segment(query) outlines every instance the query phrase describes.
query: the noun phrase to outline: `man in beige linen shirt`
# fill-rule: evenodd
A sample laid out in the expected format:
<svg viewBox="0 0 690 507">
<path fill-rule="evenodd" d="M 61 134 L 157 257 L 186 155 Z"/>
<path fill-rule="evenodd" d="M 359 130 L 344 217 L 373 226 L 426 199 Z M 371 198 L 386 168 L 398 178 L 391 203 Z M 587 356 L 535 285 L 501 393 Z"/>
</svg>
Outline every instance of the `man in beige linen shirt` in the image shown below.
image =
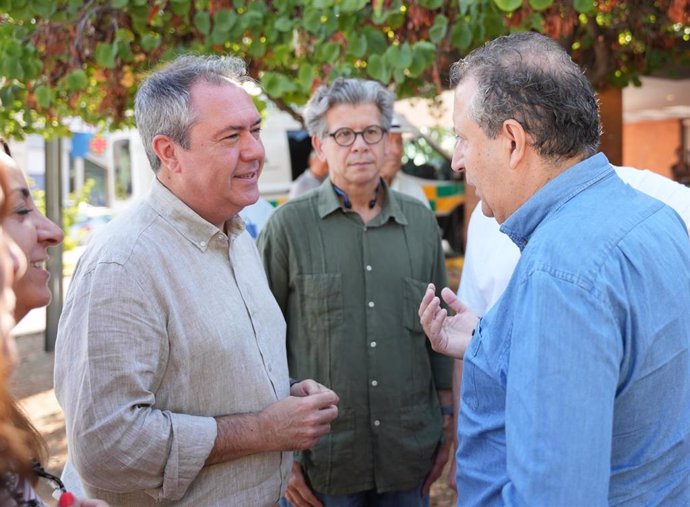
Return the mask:
<svg viewBox="0 0 690 507">
<path fill-rule="evenodd" d="M 257 182 L 263 166 L 265 152 L 259 136 L 261 117 L 243 86 L 246 81 L 244 63 L 234 58 L 182 57 L 152 75 L 140 86 L 135 105 L 136 121 L 156 177 L 150 195 L 115 220 L 93 239 L 76 269 L 61 318 L 56 346 L 55 391 L 65 414 L 70 460 L 88 492 L 115 505 L 233 505 L 262 506 L 275 504 L 285 490 L 292 459 L 289 451 L 310 448 L 327 432 L 337 413 L 337 395 L 311 379 L 289 386 L 285 347 L 285 322 L 267 284 L 258 253 L 238 213 L 259 198 Z"/>
</svg>

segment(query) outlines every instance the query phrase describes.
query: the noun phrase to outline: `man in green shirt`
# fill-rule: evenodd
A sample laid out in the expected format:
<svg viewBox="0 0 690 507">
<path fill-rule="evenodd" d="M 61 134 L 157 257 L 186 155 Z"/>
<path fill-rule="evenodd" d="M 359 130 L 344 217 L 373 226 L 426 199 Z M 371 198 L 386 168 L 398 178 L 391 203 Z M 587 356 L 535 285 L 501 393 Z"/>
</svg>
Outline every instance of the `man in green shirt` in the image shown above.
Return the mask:
<svg viewBox="0 0 690 507">
<path fill-rule="evenodd" d="M 272 290 L 286 318 L 289 372 L 293 378 L 314 378 L 340 395 L 339 415 L 330 432 L 319 444 L 297 456 L 285 498 L 293 505 L 394 505 L 398 507 L 428 505 L 428 491 L 446 463 L 453 434 L 451 383 L 452 363 L 429 348 L 416 310 L 430 280 L 443 288 L 446 275 L 439 231 L 433 213 L 418 200 L 390 190 L 380 176 L 393 109 L 394 95 L 377 82 L 340 78 L 331 85 L 318 88 L 304 112 L 315 152 L 329 166 L 329 182 L 277 208 L 257 241 Z"/>
</svg>

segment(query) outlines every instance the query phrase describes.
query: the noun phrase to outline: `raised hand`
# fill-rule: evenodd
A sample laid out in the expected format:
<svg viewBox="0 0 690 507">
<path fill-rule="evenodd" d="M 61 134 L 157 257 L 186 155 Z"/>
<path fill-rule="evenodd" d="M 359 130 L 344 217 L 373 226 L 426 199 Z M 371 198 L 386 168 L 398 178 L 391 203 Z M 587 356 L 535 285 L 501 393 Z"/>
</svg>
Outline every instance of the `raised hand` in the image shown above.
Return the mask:
<svg viewBox="0 0 690 507">
<path fill-rule="evenodd" d="M 473 330 L 476 325 L 478 318 L 465 306 L 459 300 L 453 291 L 446 287 L 441 292 L 441 296 L 448 307 L 455 311 L 455 315 L 449 316 L 447 310 L 441 307 L 441 301 L 435 294 L 436 289 L 433 283 L 429 285 L 421 303 L 418 312 L 422 326 L 434 350 L 449 356 L 461 359 L 471 339 Z"/>
</svg>

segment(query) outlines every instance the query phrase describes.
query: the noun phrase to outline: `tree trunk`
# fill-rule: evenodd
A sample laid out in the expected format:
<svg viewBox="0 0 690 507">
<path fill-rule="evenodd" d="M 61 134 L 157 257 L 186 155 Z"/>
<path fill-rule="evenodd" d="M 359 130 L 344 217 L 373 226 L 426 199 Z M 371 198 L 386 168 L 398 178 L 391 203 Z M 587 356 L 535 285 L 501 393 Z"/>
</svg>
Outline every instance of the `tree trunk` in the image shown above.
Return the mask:
<svg viewBox="0 0 690 507">
<path fill-rule="evenodd" d="M 600 151 L 604 153 L 612 164 L 617 165 L 622 165 L 622 140 L 623 118 L 622 89 L 617 87 L 608 87 L 606 90 L 598 91 L 600 102 L 600 116 L 604 131 L 601 137 Z"/>
</svg>

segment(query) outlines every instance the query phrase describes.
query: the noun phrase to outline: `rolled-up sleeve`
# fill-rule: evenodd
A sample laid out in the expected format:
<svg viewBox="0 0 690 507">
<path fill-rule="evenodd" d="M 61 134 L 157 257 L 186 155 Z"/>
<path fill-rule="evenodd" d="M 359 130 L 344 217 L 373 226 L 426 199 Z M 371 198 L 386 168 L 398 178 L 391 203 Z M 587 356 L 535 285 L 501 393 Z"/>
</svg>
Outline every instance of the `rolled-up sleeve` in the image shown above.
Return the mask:
<svg viewBox="0 0 690 507">
<path fill-rule="evenodd" d="M 139 280 L 120 263 L 96 263 L 91 271 L 75 276 L 60 323 L 56 351 L 55 383 L 56 395 L 64 411 L 71 456 L 85 486 L 117 492 L 145 491 L 157 501 L 180 499 L 199 473 L 215 442 L 217 427 L 213 417 L 178 413 L 173 409 L 161 409 L 156 398 L 157 389 L 163 381 L 169 367 L 170 338 L 167 333 L 168 316 L 161 312 L 157 299 L 162 296 L 150 287 L 144 290 Z"/>
</svg>

